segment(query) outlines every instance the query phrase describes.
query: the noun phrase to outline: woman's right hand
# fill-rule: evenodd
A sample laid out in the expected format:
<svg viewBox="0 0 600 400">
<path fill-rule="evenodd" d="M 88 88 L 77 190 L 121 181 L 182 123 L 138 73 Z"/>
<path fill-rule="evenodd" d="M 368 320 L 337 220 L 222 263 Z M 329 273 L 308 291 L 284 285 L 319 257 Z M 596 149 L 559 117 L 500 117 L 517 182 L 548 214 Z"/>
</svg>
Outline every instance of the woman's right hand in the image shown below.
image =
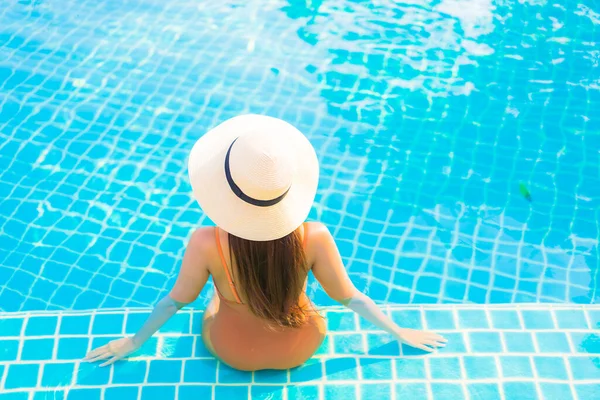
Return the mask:
<svg viewBox="0 0 600 400">
<path fill-rule="evenodd" d="M 431 352 L 436 348 L 445 346 L 447 342 L 447 339 L 435 333 L 431 332 L 406 328 L 399 328 L 395 336 L 400 342 L 427 352 Z"/>
</svg>

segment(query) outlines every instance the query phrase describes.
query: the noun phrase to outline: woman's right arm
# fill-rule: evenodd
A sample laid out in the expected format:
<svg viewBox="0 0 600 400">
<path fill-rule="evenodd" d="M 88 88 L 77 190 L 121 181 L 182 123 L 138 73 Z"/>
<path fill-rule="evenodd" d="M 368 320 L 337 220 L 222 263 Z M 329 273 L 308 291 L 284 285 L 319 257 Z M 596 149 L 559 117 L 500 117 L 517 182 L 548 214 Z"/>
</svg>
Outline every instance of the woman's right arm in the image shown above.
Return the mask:
<svg viewBox="0 0 600 400">
<path fill-rule="evenodd" d="M 186 249 L 176 283 L 170 292 L 157 303 L 149 317 L 137 333 L 133 336 L 114 340 L 89 352 L 84 360 L 91 362 L 105 360 L 100 366 L 107 366 L 139 349 L 151 336 L 185 305 L 194 301 L 202 290 L 208 280 L 209 272 L 205 255 L 205 248 L 211 245 L 212 235 L 212 228 L 199 228 L 192 235 Z"/>
<path fill-rule="evenodd" d="M 399 327 L 387 316 L 381 310 L 374 301 L 363 293 L 358 291 L 350 279 L 344 266 L 336 244 L 328 229 L 323 224 L 315 224 L 314 228 L 311 227 L 311 241 L 316 255 L 312 270 L 316 278 L 329 296 L 355 312 L 369 322 L 393 335 L 398 340 L 411 346 L 430 352 L 436 347 L 444 346 L 446 339 L 435 333 Z"/>
</svg>

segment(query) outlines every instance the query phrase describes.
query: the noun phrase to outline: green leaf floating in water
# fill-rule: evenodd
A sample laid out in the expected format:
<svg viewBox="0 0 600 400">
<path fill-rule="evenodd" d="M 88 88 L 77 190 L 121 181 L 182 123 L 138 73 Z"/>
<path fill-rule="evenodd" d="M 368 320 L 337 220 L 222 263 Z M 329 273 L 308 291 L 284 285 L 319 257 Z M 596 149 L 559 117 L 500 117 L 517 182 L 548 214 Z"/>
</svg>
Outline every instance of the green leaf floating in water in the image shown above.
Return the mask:
<svg viewBox="0 0 600 400">
<path fill-rule="evenodd" d="M 520 183 L 519 186 L 520 193 L 522 194 L 527 201 L 531 202 L 532 200 L 531 194 L 525 185 L 526 184 Z"/>
</svg>

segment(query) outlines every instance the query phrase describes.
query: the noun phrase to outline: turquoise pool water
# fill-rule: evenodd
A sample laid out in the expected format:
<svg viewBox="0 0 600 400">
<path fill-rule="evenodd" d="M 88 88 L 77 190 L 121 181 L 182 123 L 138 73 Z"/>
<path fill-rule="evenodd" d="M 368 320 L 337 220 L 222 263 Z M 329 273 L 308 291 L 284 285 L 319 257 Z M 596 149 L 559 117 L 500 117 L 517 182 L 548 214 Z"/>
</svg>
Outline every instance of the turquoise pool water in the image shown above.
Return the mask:
<svg viewBox="0 0 600 400">
<path fill-rule="evenodd" d="M 600 178 L 600 12 L 595 1 L 520 0 L 352 1 L 241 1 L 225 2 L 134 0 L 0 0 L 0 400 L 81 399 L 338 399 L 483 399 L 600 399 L 600 315 L 599 300 Z M 202 346 L 198 323 L 213 287 L 167 325 L 134 360 L 103 369 L 80 361 L 90 348 L 135 330 L 152 305 L 172 287 L 191 230 L 210 223 L 192 199 L 185 161 L 192 144 L 209 128 L 230 117 L 247 111 L 281 117 L 303 130 L 317 150 L 322 169 L 318 195 L 310 218 L 324 222 L 333 231 L 352 279 L 403 326 L 437 330 L 451 339 L 448 347 L 427 357 L 401 345 L 348 312 L 327 307 L 329 336 L 315 357 L 303 368 L 283 372 L 239 373 L 214 360 Z M 312 279 L 309 292 L 319 306 L 334 305 Z"/>
<path fill-rule="evenodd" d="M 598 298 L 600 195 L 600 116 L 599 64 L 600 16 L 590 1 L 458 1 L 382 2 L 350 1 L 232 2 L 222 5 L 184 1 L 48 1 L 2 1 L 0 5 L 0 311 L 80 309 L 151 305 L 170 288 L 192 228 L 210 223 L 191 199 L 185 160 L 194 141 L 218 122 L 243 112 L 264 113 L 286 119 L 300 128 L 316 147 L 322 168 L 319 193 L 311 218 L 325 222 L 333 231 L 353 281 L 378 301 L 392 304 L 425 303 L 597 302 Z M 333 304 L 313 282 L 311 293 L 320 304 Z M 198 301 L 205 305 L 209 292 Z"/>
<path fill-rule="evenodd" d="M 311 218 L 325 222 L 334 233 L 354 282 L 377 300 L 388 303 L 463 303 L 562 302 L 593 303 L 598 300 L 600 189 L 598 184 L 600 157 L 600 94 L 598 78 L 600 19 L 591 2 L 499 1 L 363 2 L 359 1 L 297 2 L 240 2 L 221 5 L 185 1 L 1 1 L 0 25 L 0 311 L 91 308 L 152 305 L 171 285 L 192 228 L 209 223 L 191 197 L 185 168 L 188 151 L 198 137 L 222 120 L 245 111 L 283 117 L 306 133 L 317 150 L 323 168 L 320 189 Z M 314 284 L 311 292 L 323 305 L 331 302 Z M 520 185 L 531 194 L 531 202 L 520 192 Z"/>
</svg>

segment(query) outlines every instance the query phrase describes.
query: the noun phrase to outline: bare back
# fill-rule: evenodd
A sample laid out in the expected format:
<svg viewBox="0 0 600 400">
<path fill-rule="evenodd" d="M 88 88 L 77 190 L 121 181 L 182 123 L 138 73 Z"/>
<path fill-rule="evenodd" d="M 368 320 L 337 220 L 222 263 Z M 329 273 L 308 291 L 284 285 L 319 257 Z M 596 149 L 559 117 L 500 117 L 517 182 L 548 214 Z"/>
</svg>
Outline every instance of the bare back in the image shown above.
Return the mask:
<svg viewBox="0 0 600 400">
<path fill-rule="evenodd" d="M 221 263 L 213 227 L 203 227 L 197 229 L 193 234 L 186 251 L 179 276 L 171 294 L 173 299 L 183 302 L 191 302 L 195 300 L 206 283 L 208 276 L 212 275 L 214 283 L 219 289 L 225 299 L 235 301 L 235 297 L 228 283 L 226 273 Z M 356 290 L 345 269 L 335 241 L 325 225 L 317 222 L 309 222 L 305 233 L 304 226 L 299 227 L 302 238 L 306 234 L 306 244 L 305 253 L 306 259 L 317 280 L 332 299 L 341 302 L 352 297 Z M 234 280 L 237 275 L 235 267 L 231 262 L 227 234 L 220 230 L 219 237 L 226 262 Z M 239 294 L 243 303 L 245 297 L 244 292 Z M 243 285 L 236 285 L 238 291 Z"/>
</svg>

